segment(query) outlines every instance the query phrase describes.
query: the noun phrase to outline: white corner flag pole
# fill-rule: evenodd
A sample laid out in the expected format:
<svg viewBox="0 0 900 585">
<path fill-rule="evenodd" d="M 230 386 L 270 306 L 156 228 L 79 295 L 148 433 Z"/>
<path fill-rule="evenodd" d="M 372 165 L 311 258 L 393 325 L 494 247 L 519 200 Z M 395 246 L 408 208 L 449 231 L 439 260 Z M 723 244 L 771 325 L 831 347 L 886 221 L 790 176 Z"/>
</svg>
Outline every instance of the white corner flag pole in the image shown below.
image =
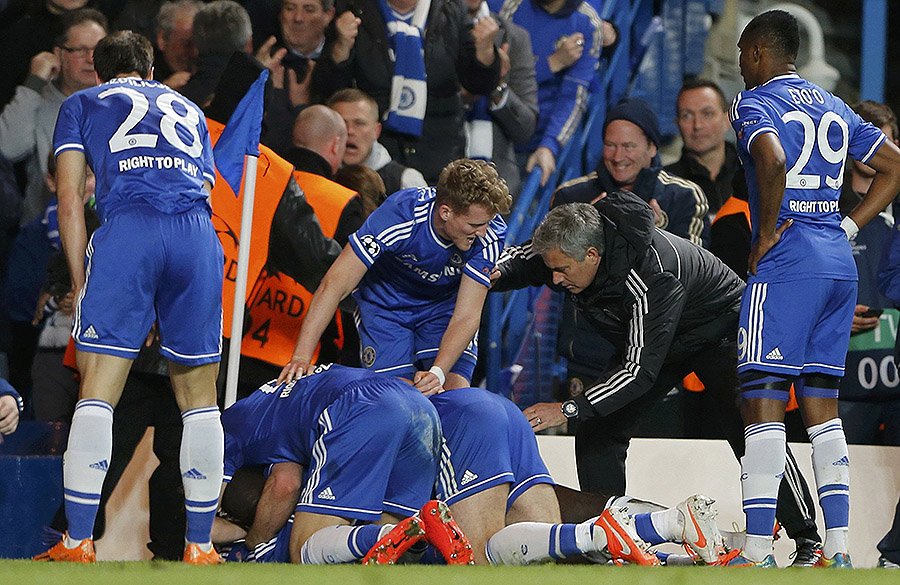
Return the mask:
<svg viewBox="0 0 900 585">
<path fill-rule="evenodd" d="M 232 309 L 232 324 L 226 375 L 225 409 L 236 401 L 244 315 L 245 310 L 247 287 L 254 202 L 257 173 L 258 157 L 248 155 L 246 159 L 239 244 L 238 258 L 233 308 Z"/>
</svg>

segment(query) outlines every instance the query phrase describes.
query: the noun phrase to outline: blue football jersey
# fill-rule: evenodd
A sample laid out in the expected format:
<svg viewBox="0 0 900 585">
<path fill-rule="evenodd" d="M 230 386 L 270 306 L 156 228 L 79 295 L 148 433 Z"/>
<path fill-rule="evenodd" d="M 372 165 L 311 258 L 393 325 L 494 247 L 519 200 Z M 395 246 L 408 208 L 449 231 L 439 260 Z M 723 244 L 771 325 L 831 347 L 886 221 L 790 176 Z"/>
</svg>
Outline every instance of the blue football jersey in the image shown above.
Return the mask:
<svg viewBox="0 0 900 585">
<path fill-rule="evenodd" d="M 131 77 L 113 79 L 99 86 L 77 92 L 66 99 L 60 109 L 54 134 L 54 152 L 57 156 L 65 150 L 82 150 L 96 177 L 96 203 L 101 217 L 105 217 L 119 205 L 137 199 L 144 200 L 162 212 L 179 213 L 191 208 L 209 195 L 203 188 L 204 181 L 215 182 L 215 167 L 205 117 L 197 106 L 162 83 Z"/>
<path fill-rule="evenodd" d="M 311 443 L 322 412 L 340 396 L 352 382 L 381 375 L 363 369 L 327 364 L 318 367 L 315 373 L 286 384 L 267 383 L 245 398 L 238 401 L 223 412 L 222 421 L 226 436 L 226 467 L 231 470 L 247 465 L 270 464 L 287 461 L 308 465 L 313 447 Z"/>
<path fill-rule="evenodd" d="M 805 277 L 821 277 L 855 280 L 857 276 L 850 245 L 840 224 L 839 199 L 847 157 L 866 163 L 886 138 L 878 128 L 863 120 L 842 100 L 795 74 L 777 76 L 764 84 L 737 94 L 729 114 L 737 137 L 739 155 L 745 168 L 754 241 L 758 238 L 759 198 L 755 164 L 750 152 L 753 141 L 767 131 L 776 134 L 785 152 L 786 168 L 786 186 L 777 225 L 790 218 L 795 223 L 783 233 L 782 240 L 763 257 L 758 266 L 757 276 L 773 282 Z"/>
<path fill-rule="evenodd" d="M 486 287 L 490 287 L 490 275 L 503 246 L 507 226 L 499 215 L 490 221 L 485 238 L 478 237 L 469 250 L 462 251 L 436 233 L 432 220 L 435 204 L 435 188 L 406 188 L 393 194 L 369 216 L 361 228 L 350 237 L 349 244 L 362 262 L 368 267 L 368 271 L 354 294 L 363 300 L 382 307 L 397 309 L 423 307 L 451 299 L 457 294 L 463 273 Z"/>
</svg>

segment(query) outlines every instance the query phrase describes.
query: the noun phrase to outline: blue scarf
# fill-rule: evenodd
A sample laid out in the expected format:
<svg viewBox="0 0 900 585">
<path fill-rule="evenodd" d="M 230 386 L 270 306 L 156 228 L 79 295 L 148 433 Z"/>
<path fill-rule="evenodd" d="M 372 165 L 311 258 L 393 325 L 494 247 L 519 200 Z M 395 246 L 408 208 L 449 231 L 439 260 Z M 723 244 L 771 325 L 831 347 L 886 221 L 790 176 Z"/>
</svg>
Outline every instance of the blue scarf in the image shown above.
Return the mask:
<svg viewBox="0 0 900 585">
<path fill-rule="evenodd" d="M 466 158 L 492 161 L 493 137 L 493 124 L 490 114 L 490 98 L 486 96 L 479 96 L 466 112 L 465 132 L 466 138 Z M 482 2 L 475 16 L 475 21 L 481 18 L 490 17 L 490 11 L 487 2 Z"/>
<path fill-rule="evenodd" d="M 390 106 L 383 124 L 391 130 L 415 136 L 421 136 L 423 119 L 425 115 L 427 98 L 426 74 L 424 60 L 424 46 L 422 36 L 430 8 L 431 0 L 419 0 L 411 18 L 404 19 L 388 6 L 386 0 L 378 0 L 378 5 L 386 24 L 388 36 L 390 40 L 394 62 L 394 75 L 392 79 Z"/>
</svg>

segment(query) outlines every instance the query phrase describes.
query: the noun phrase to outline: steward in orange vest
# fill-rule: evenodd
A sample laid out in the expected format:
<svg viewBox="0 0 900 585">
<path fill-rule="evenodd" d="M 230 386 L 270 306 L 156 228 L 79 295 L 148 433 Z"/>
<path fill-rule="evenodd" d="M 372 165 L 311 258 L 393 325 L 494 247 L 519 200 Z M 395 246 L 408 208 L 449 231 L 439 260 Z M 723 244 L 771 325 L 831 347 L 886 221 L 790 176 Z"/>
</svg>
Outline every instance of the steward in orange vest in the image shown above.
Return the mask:
<svg viewBox="0 0 900 585">
<path fill-rule="evenodd" d="M 261 143 L 255 198 L 246 302 L 253 301 L 271 308 L 277 320 L 304 314 L 312 294 L 308 291 L 305 296 L 273 294 L 266 296 L 262 285 L 272 274 L 288 278 L 307 291 L 315 290 L 327 270 L 340 252 L 340 246 L 324 234 L 312 207 L 293 177 L 293 166 Z M 240 232 L 242 197 L 236 197 L 226 181 L 218 181 L 211 194 L 214 223 L 225 253 L 225 280 L 223 290 L 224 336 L 230 336 Z M 239 386 L 239 397 L 255 389 L 261 384 L 276 377 L 283 363 L 279 358 L 269 358 L 267 350 L 272 330 L 272 320 L 254 320 L 252 312 L 245 318 Z M 208 118 L 211 140 L 214 145 L 224 128 L 223 124 Z M 288 360 L 293 348 L 295 332 L 289 341 Z M 333 346 L 339 336 L 336 329 L 331 336 Z"/>
<path fill-rule="evenodd" d="M 750 215 L 743 169 L 738 169 L 733 181 L 734 193 L 723 205 L 718 211 L 710 229 L 710 251 L 721 260 L 739 276 L 746 281 L 751 242 Z"/>
<path fill-rule="evenodd" d="M 343 247 L 347 244 L 349 236 L 361 227 L 363 220 L 363 211 L 362 200 L 356 192 L 332 181 L 332 166 L 324 157 L 312 150 L 301 147 L 295 147 L 286 153 L 286 157 L 295 167 L 294 178 L 303 190 L 317 217 L 324 233 Z M 359 345 L 358 336 L 352 315 L 355 305 L 351 298 L 342 303 L 342 309 L 338 311 L 339 327 L 342 334 L 343 347 L 339 359 L 334 360 L 346 365 L 359 366 Z M 285 358 L 282 364 L 290 361 L 302 323 L 302 317 L 282 323 L 282 330 L 289 350 L 278 353 Z M 280 285 L 285 286 L 284 278 Z"/>
</svg>

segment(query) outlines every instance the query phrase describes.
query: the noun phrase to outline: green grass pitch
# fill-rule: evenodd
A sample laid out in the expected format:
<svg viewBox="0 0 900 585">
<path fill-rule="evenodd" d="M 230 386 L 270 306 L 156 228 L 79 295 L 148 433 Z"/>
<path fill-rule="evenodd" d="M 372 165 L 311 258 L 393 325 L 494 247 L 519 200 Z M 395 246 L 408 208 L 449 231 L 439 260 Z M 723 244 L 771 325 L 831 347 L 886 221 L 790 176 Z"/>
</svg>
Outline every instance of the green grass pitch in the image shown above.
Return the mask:
<svg viewBox="0 0 900 585">
<path fill-rule="evenodd" d="M 900 573 L 883 569 L 855 570 L 793 569 L 770 570 L 756 569 L 729 569 L 694 567 L 669 567 L 665 568 L 549 565 L 526 567 L 448 567 L 418 566 L 386 567 L 332 566 L 250 565 L 231 564 L 214 567 L 191 567 L 179 563 L 131 562 L 103 562 L 90 566 L 66 564 L 40 563 L 24 560 L 0 560 L 0 583 L 12 585 L 34 584 L 67 585 L 148 585 L 174 584 L 183 585 L 526 585 L 739 585 L 750 584 L 773 585 L 896 585 L 900 580 Z"/>
</svg>

